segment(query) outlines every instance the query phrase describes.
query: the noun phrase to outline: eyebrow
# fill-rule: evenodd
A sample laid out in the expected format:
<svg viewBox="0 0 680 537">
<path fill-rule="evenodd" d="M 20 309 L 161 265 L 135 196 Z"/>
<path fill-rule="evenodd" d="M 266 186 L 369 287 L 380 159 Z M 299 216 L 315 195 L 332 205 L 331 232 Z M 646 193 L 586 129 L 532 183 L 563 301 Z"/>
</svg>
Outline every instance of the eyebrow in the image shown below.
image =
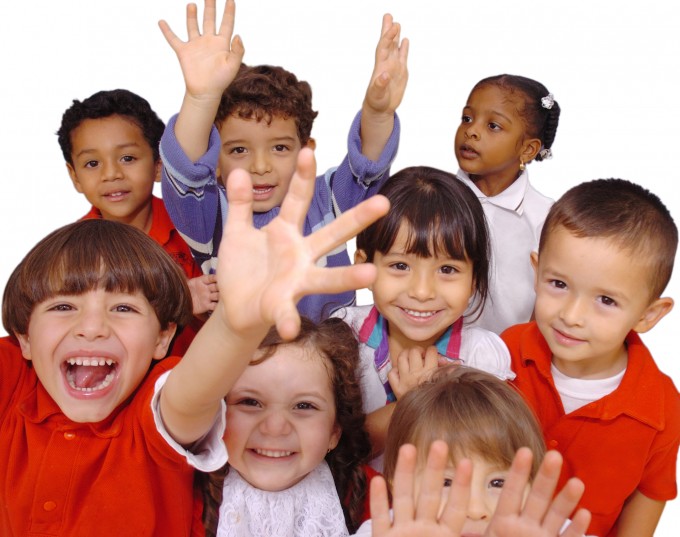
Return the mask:
<svg viewBox="0 0 680 537">
<path fill-rule="evenodd" d="M 491 110 L 489 114 L 496 115 L 497 115 L 505 119 L 510 123 L 513 123 L 512 119 L 504 114 L 500 112 L 495 110 Z M 474 111 L 474 110 L 471 106 L 467 105 L 466 105 L 463 110 L 463 111 L 467 110 Z"/>
<path fill-rule="evenodd" d="M 297 137 L 289 136 L 280 136 L 282 137 L 277 137 L 267 140 L 268 143 L 280 143 L 282 142 L 295 143 Z M 246 144 L 247 140 L 241 139 L 229 139 L 231 140 L 226 140 L 222 142 L 222 146 L 241 144 Z"/>
<path fill-rule="evenodd" d="M 133 142 L 121 144 L 114 146 L 115 150 L 116 149 L 135 148 L 140 147 L 140 144 Z M 82 155 L 90 153 L 94 153 L 98 151 L 96 148 L 85 148 L 80 151 L 74 155 L 76 159 Z"/>
</svg>

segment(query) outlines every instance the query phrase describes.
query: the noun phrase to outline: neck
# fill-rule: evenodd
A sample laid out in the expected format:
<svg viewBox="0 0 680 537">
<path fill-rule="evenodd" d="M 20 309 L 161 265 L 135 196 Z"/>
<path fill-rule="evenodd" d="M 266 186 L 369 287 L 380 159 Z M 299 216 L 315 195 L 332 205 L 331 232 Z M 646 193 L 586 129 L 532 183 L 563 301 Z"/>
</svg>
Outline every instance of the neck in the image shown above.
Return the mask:
<svg viewBox="0 0 680 537">
<path fill-rule="evenodd" d="M 501 175 L 490 174 L 484 175 L 469 175 L 470 179 L 481 192 L 486 196 L 491 197 L 499 194 L 505 190 L 517 180 L 521 176 L 522 172 L 520 169 L 518 172 L 508 175 L 503 174 Z"/>
</svg>

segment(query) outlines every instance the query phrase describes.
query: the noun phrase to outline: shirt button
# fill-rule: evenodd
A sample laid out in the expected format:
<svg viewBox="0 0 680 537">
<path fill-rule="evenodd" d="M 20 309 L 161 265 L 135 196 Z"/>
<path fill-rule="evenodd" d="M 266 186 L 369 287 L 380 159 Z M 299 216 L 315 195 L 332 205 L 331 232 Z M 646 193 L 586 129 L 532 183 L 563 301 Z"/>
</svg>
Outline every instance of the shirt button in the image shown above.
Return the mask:
<svg viewBox="0 0 680 537">
<path fill-rule="evenodd" d="M 72 440 L 76 437 L 76 433 L 72 431 L 65 431 L 63 437 L 67 440 Z"/>
<path fill-rule="evenodd" d="M 548 447 L 551 449 L 553 449 L 557 448 L 558 444 L 558 441 L 554 440 L 550 440 L 548 443 Z"/>
<path fill-rule="evenodd" d="M 56 502 L 52 501 L 46 501 L 43 505 L 43 509 L 46 511 L 53 511 L 57 506 Z"/>
</svg>

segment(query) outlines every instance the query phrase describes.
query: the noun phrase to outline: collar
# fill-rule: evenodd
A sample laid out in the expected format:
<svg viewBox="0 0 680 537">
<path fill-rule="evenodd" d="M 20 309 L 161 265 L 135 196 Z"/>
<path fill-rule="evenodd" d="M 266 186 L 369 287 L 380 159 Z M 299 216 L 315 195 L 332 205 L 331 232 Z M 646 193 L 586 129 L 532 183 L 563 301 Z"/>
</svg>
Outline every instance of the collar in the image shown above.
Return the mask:
<svg viewBox="0 0 680 537">
<path fill-rule="evenodd" d="M 636 332 L 631 331 L 625 339 L 628 352 L 628 364 L 624 375 L 618 388 L 606 396 L 575 411 L 572 415 L 596 418 L 600 420 L 611 420 L 624 414 L 659 431 L 665 427 L 665 401 L 662 395 L 666 390 L 665 376 L 657 367 L 649 351 Z M 550 370 L 552 353 L 535 322 L 530 322 L 521 337 L 520 348 L 522 366 L 528 367 L 534 365 L 542 377 L 548 380 L 553 389 L 555 389 Z"/>
<path fill-rule="evenodd" d="M 389 349 L 388 324 L 386 319 L 378 312 L 377 308 L 373 306 L 360 328 L 358 334 L 358 340 L 374 350 L 374 364 L 386 393 L 388 402 L 394 402 L 396 399 L 387 376 L 391 368 Z M 453 360 L 459 360 L 463 322 L 462 315 L 454 324 L 449 327 L 435 343 L 438 353 Z"/>
<path fill-rule="evenodd" d="M 495 206 L 506 210 L 515 212 L 521 216 L 523 212 L 523 203 L 529 184 L 528 171 L 524 170 L 520 175 L 510 186 L 500 193 L 494 196 L 489 197 L 484 194 L 469 177 L 467 173 L 460 168 L 457 173 L 457 178 L 470 187 L 482 203 L 489 203 Z"/>
<path fill-rule="evenodd" d="M 152 220 L 150 229 L 148 235 L 157 242 L 162 245 L 166 244 L 170 241 L 171 233 L 175 230 L 174 226 L 162 200 L 153 195 L 151 200 L 152 206 Z M 102 215 L 100 210 L 93 205 L 90 210 L 82 219 L 101 219 Z"/>
</svg>

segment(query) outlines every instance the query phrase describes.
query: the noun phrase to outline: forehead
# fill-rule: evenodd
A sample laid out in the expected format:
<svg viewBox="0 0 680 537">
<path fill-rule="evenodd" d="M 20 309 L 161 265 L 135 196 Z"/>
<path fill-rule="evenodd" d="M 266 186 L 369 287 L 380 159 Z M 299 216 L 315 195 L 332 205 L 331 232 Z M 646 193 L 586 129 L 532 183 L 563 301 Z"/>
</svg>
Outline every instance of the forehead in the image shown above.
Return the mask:
<svg viewBox="0 0 680 537">
<path fill-rule="evenodd" d="M 465 108 L 470 108 L 478 112 L 499 112 L 514 117 L 520 118 L 518 111 L 522 105 L 522 99 L 520 94 L 498 86 L 487 84 L 476 89 L 470 94 Z"/>
<path fill-rule="evenodd" d="M 319 396 L 329 401 L 334 401 L 334 393 L 332 387 L 326 359 L 309 347 L 292 344 L 279 345 L 273 354 L 258 364 L 248 366 L 234 386 L 234 390 L 250 389 L 266 394 L 272 392 L 272 387 L 276 387 L 276 394 L 285 397 L 294 397 L 298 394 L 315 392 Z"/>
<path fill-rule="evenodd" d="M 219 132 L 223 143 L 227 143 L 231 140 L 253 140 L 251 141 L 278 139 L 288 139 L 299 143 L 296 120 L 293 118 L 276 115 L 272 116 L 267 116 L 259 120 L 255 118 L 243 118 L 232 114 L 225 119 L 219 126 Z"/>
<path fill-rule="evenodd" d="M 71 140 L 73 148 L 72 153 L 77 154 L 83 151 L 110 148 L 129 145 L 136 145 L 151 150 L 139 125 L 133 119 L 120 115 L 114 115 L 103 118 L 85 119 L 71 132 Z"/>
</svg>

